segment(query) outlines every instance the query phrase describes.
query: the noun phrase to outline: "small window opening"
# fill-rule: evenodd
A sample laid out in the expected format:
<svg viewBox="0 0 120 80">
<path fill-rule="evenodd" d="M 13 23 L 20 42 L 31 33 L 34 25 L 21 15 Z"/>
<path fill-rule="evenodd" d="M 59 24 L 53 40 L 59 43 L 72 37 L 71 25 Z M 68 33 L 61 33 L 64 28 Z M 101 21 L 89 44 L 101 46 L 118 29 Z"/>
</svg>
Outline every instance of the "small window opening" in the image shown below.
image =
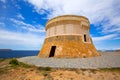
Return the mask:
<svg viewBox="0 0 120 80">
<path fill-rule="evenodd" d="M 86 35 L 84 33 L 84 41 L 87 42 Z"/>
</svg>

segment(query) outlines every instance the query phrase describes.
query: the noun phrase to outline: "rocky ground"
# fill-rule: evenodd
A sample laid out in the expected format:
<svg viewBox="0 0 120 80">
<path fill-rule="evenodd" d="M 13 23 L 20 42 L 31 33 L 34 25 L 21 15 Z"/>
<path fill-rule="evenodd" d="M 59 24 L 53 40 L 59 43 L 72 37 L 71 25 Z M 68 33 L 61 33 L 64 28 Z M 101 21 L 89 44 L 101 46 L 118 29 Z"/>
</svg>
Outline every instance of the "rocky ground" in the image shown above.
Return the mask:
<svg viewBox="0 0 120 80">
<path fill-rule="evenodd" d="M 120 67 L 116 68 L 106 68 L 98 69 L 100 68 L 96 69 L 83 69 L 79 68 L 81 69 L 75 68 L 57 68 L 43 67 L 39 67 L 32 65 L 25 64 L 21 62 L 17 61 L 17 59 L 0 59 L 0 80 L 120 80 Z M 106 53 L 105 54 L 106 56 Z"/>
<path fill-rule="evenodd" d="M 41 67 L 47 67 L 62 68 L 76 68 L 89 69 L 104 68 L 113 68 L 120 67 L 120 52 L 101 52 L 103 53 L 99 53 L 102 55 L 97 57 L 83 58 L 73 58 L 71 59 L 67 58 L 69 59 L 63 58 L 59 58 L 61 59 L 55 58 L 39 58 L 36 56 L 32 56 L 20 58 L 18 59 L 21 63 L 22 62 L 33 65 Z"/>
</svg>

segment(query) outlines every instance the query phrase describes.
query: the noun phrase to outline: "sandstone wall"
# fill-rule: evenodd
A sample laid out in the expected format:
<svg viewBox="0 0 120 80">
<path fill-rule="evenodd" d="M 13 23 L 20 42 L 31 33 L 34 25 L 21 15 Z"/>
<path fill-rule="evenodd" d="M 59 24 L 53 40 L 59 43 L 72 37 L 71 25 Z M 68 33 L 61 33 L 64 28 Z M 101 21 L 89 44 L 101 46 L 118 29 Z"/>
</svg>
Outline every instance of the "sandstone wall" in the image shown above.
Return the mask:
<svg viewBox="0 0 120 80">
<path fill-rule="evenodd" d="M 44 44 L 38 56 L 41 57 L 49 57 L 51 48 L 52 46 L 56 46 L 55 54 L 54 57 L 65 58 L 77 58 L 88 57 L 92 57 L 97 56 L 99 55 L 93 44 L 91 40 L 89 41 L 91 42 L 83 42 L 82 37 L 81 35 L 63 35 L 65 36 L 61 35 L 63 36 L 58 36 L 50 37 L 45 39 Z"/>
<path fill-rule="evenodd" d="M 46 37 L 49 37 L 59 35 L 63 35 L 70 34 L 68 35 L 75 34 L 85 34 L 89 35 L 89 28 L 85 28 L 89 25 L 84 24 L 86 23 L 73 24 L 75 23 L 71 23 L 67 24 L 61 24 L 54 26 L 51 27 L 47 29 L 46 33 Z"/>
</svg>

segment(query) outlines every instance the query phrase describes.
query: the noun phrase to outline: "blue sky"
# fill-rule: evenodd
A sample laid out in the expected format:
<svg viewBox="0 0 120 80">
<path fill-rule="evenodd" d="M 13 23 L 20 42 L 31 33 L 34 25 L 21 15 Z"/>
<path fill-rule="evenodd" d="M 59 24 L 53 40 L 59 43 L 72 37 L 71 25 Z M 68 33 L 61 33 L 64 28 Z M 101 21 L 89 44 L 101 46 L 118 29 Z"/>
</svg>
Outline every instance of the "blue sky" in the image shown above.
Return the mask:
<svg viewBox="0 0 120 80">
<path fill-rule="evenodd" d="M 113 49 L 120 49 L 120 0 L 83 0 L 58 0 L 0 0 L 0 48 L 8 48 L 16 50 L 39 50 L 42 46 L 46 34 L 45 31 L 45 25 L 48 20 L 54 17 L 61 15 L 69 14 L 86 16 L 90 21 L 91 25 L 90 32 L 90 34 L 93 40 L 93 42 L 95 46 L 98 50 Z"/>
</svg>

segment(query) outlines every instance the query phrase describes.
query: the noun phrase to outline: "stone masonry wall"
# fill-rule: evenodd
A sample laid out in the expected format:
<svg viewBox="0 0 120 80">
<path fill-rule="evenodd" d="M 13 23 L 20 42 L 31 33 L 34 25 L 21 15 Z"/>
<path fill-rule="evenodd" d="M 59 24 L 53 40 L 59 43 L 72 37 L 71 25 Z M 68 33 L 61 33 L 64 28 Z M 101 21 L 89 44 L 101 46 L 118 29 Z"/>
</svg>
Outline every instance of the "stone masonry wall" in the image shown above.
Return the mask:
<svg viewBox="0 0 120 80">
<path fill-rule="evenodd" d="M 43 46 L 38 56 L 41 57 L 49 57 L 51 48 L 52 46 L 56 46 L 55 54 L 54 57 L 65 58 L 80 58 L 85 57 L 83 58 L 88 57 L 98 56 L 99 55 L 92 42 L 91 38 L 90 37 L 90 42 L 84 42 L 82 38 L 83 38 L 82 35 L 60 35 L 62 36 L 57 36 L 46 38 L 44 42 Z"/>
</svg>

